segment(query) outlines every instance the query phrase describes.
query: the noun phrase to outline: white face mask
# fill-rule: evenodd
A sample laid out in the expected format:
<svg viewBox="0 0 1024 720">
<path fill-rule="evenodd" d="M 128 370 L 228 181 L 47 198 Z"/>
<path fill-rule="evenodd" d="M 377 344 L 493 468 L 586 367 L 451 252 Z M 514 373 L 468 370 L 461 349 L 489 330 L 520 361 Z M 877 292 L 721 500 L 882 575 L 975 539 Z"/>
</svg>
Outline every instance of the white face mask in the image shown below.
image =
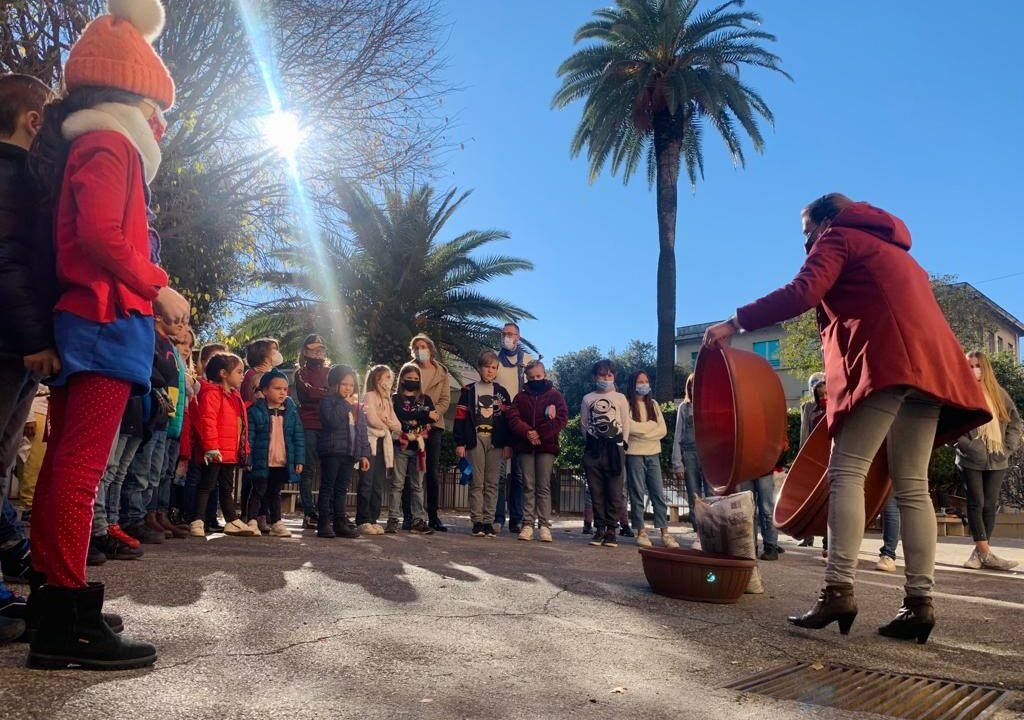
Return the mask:
<svg viewBox="0 0 1024 720">
<path fill-rule="evenodd" d="M 428 348 L 419 348 L 415 350 L 415 356 L 416 360 L 420 363 L 425 364 L 429 362 L 431 358 L 431 354 Z"/>
<path fill-rule="evenodd" d="M 976 379 L 980 381 L 982 376 L 982 372 L 980 367 L 974 367 L 973 366 L 972 371 Z"/>
<path fill-rule="evenodd" d="M 277 367 L 283 364 L 285 360 L 282 354 L 277 349 L 272 353 L 270 361 L 273 367 Z"/>
<path fill-rule="evenodd" d="M 379 384 L 379 388 L 382 394 L 389 394 L 392 388 L 393 381 L 390 379 L 385 380 L 381 380 Z"/>
<path fill-rule="evenodd" d="M 503 335 L 502 344 L 503 348 L 509 352 L 514 352 L 518 347 L 518 342 L 512 338 Z"/>
</svg>

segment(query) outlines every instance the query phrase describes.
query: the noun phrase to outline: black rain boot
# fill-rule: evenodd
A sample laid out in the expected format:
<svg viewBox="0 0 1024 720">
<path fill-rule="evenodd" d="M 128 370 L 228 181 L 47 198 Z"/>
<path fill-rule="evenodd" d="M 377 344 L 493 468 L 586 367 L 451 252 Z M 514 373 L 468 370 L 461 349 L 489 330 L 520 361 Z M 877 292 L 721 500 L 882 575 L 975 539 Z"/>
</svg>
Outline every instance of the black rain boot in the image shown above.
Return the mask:
<svg viewBox="0 0 1024 720">
<path fill-rule="evenodd" d="M 848 583 L 838 585 L 829 585 L 820 591 L 816 604 L 810 611 L 801 616 L 789 616 L 789 622 L 795 626 L 811 629 L 822 629 L 834 621 L 838 623 L 841 635 L 848 635 L 857 613 L 857 607 L 853 592 L 853 586 Z"/>
<path fill-rule="evenodd" d="M 30 593 L 25 606 L 26 642 L 31 639 L 39 625 L 40 608 L 36 600 L 40 589 L 45 583 L 45 576 L 31 569 L 29 576 Z M 123 618 L 119 614 L 103 612 L 102 616 L 104 621 L 114 633 L 122 633 L 124 629 Z"/>
<path fill-rule="evenodd" d="M 72 666 L 96 670 L 122 670 L 147 667 L 157 660 L 156 648 L 148 643 L 123 639 L 114 633 L 104 621 L 101 612 L 104 599 L 104 585 L 91 582 L 86 588 L 62 588 L 43 585 L 34 595 L 40 611 L 38 627 L 32 639 L 27 666 L 39 669 L 62 669 Z"/>
<path fill-rule="evenodd" d="M 879 634 L 888 637 L 905 640 L 916 639 L 919 644 L 925 644 L 935 624 L 935 620 L 932 597 L 905 597 L 895 619 L 878 629 Z"/>
</svg>

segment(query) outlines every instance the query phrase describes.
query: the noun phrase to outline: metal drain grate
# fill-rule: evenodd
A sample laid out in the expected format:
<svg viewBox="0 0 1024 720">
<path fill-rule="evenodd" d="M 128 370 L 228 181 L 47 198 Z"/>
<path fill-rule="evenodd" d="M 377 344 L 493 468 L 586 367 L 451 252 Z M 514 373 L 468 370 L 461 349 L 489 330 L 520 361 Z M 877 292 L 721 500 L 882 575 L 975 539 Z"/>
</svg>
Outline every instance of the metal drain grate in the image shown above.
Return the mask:
<svg viewBox="0 0 1024 720">
<path fill-rule="evenodd" d="M 973 720 L 986 717 L 1008 699 L 1009 693 L 1002 689 L 919 676 L 895 674 L 817 663 L 797 662 L 757 674 L 726 686 L 727 689 L 764 695 L 774 698 L 852 711 L 875 713 L 886 716 L 911 720 Z"/>
</svg>

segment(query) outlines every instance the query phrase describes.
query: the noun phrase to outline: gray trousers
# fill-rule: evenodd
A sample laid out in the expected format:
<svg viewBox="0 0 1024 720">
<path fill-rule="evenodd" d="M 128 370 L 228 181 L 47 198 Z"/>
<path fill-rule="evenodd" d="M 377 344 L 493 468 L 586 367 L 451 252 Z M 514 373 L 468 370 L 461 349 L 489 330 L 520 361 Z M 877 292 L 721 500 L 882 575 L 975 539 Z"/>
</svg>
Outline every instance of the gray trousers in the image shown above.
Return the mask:
<svg viewBox="0 0 1024 720">
<path fill-rule="evenodd" d="M 18 453 L 24 434 L 24 430 L 39 383 L 26 369 L 22 357 L 5 354 L 0 354 L 0 434 L 0 490 L 5 498 L 9 490 L 9 483 L 16 464 Z M 43 433 L 45 428 L 38 428 L 37 432 Z"/>
<path fill-rule="evenodd" d="M 419 470 L 416 450 L 400 450 L 396 447 L 394 458 L 394 472 L 391 479 L 388 510 L 388 519 L 400 519 L 402 512 L 402 494 L 408 477 L 410 488 L 411 519 L 415 522 L 417 520 L 427 521 L 427 515 L 424 506 L 424 497 L 423 474 Z"/>
<path fill-rule="evenodd" d="M 535 519 L 540 527 L 551 527 L 550 519 L 551 511 L 551 473 L 555 457 L 554 454 L 546 453 L 524 454 L 518 456 L 522 471 L 524 490 L 524 506 L 523 527 L 533 528 Z"/>
<path fill-rule="evenodd" d="M 466 451 L 473 470 L 470 485 L 470 506 L 471 520 L 474 524 L 494 522 L 497 499 L 499 473 L 504 462 L 503 449 L 492 447 L 492 437 L 485 435 L 477 435 L 476 446 Z"/>
<path fill-rule="evenodd" d="M 900 513 L 906 565 L 905 593 L 909 597 L 930 597 L 934 581 L 934 567 L 936 544 L 936 518 L 929 495 L 927 473 L 941 408 L 939 402 L 910 388 L 902 387 L 880 391 L 866 398 L 849 416 L 834 439 L 829 466 L 830 495 L 828 524 L 830 534 L 828 564 L 825 575 L 826 584 L 852 584 L 865 526 L 864 483 L 869 467 L 883 442 L 887 440 L 889 468 Z"/>
</svg>

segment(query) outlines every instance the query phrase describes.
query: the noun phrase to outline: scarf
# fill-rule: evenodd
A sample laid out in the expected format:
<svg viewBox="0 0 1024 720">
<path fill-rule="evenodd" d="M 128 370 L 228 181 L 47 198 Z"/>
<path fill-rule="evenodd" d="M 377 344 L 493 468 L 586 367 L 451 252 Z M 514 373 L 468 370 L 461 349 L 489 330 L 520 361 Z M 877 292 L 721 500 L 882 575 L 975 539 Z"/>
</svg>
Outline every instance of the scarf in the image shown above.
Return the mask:
<svg viewBox="0 0 1024 720">
<path fill-rule="evenodd" d="M 983 386 L 983 390 L 989 410 L 993 417 L 993 419 L 979 429 L 979 436 L 984 442 L 988 453 L 997 455 L 1002 454 L 1004 450 L 1002 429 L 998 418 L 993 400 Z"/>
<path fill-rule="evenodd" d="M 162 158 L 161 150 L 153 135 L 147 121 L 138 107 L 117 103 L 102 103 L 93 107 L 71 113 L 61 126 L 62 136 L 69 142 L 90 132 L 103 131 L 113 131 L 123 136 L 133 145 L 140 155 L 146 184 L 150 184 L 157 174 Z"/>
</svg>

